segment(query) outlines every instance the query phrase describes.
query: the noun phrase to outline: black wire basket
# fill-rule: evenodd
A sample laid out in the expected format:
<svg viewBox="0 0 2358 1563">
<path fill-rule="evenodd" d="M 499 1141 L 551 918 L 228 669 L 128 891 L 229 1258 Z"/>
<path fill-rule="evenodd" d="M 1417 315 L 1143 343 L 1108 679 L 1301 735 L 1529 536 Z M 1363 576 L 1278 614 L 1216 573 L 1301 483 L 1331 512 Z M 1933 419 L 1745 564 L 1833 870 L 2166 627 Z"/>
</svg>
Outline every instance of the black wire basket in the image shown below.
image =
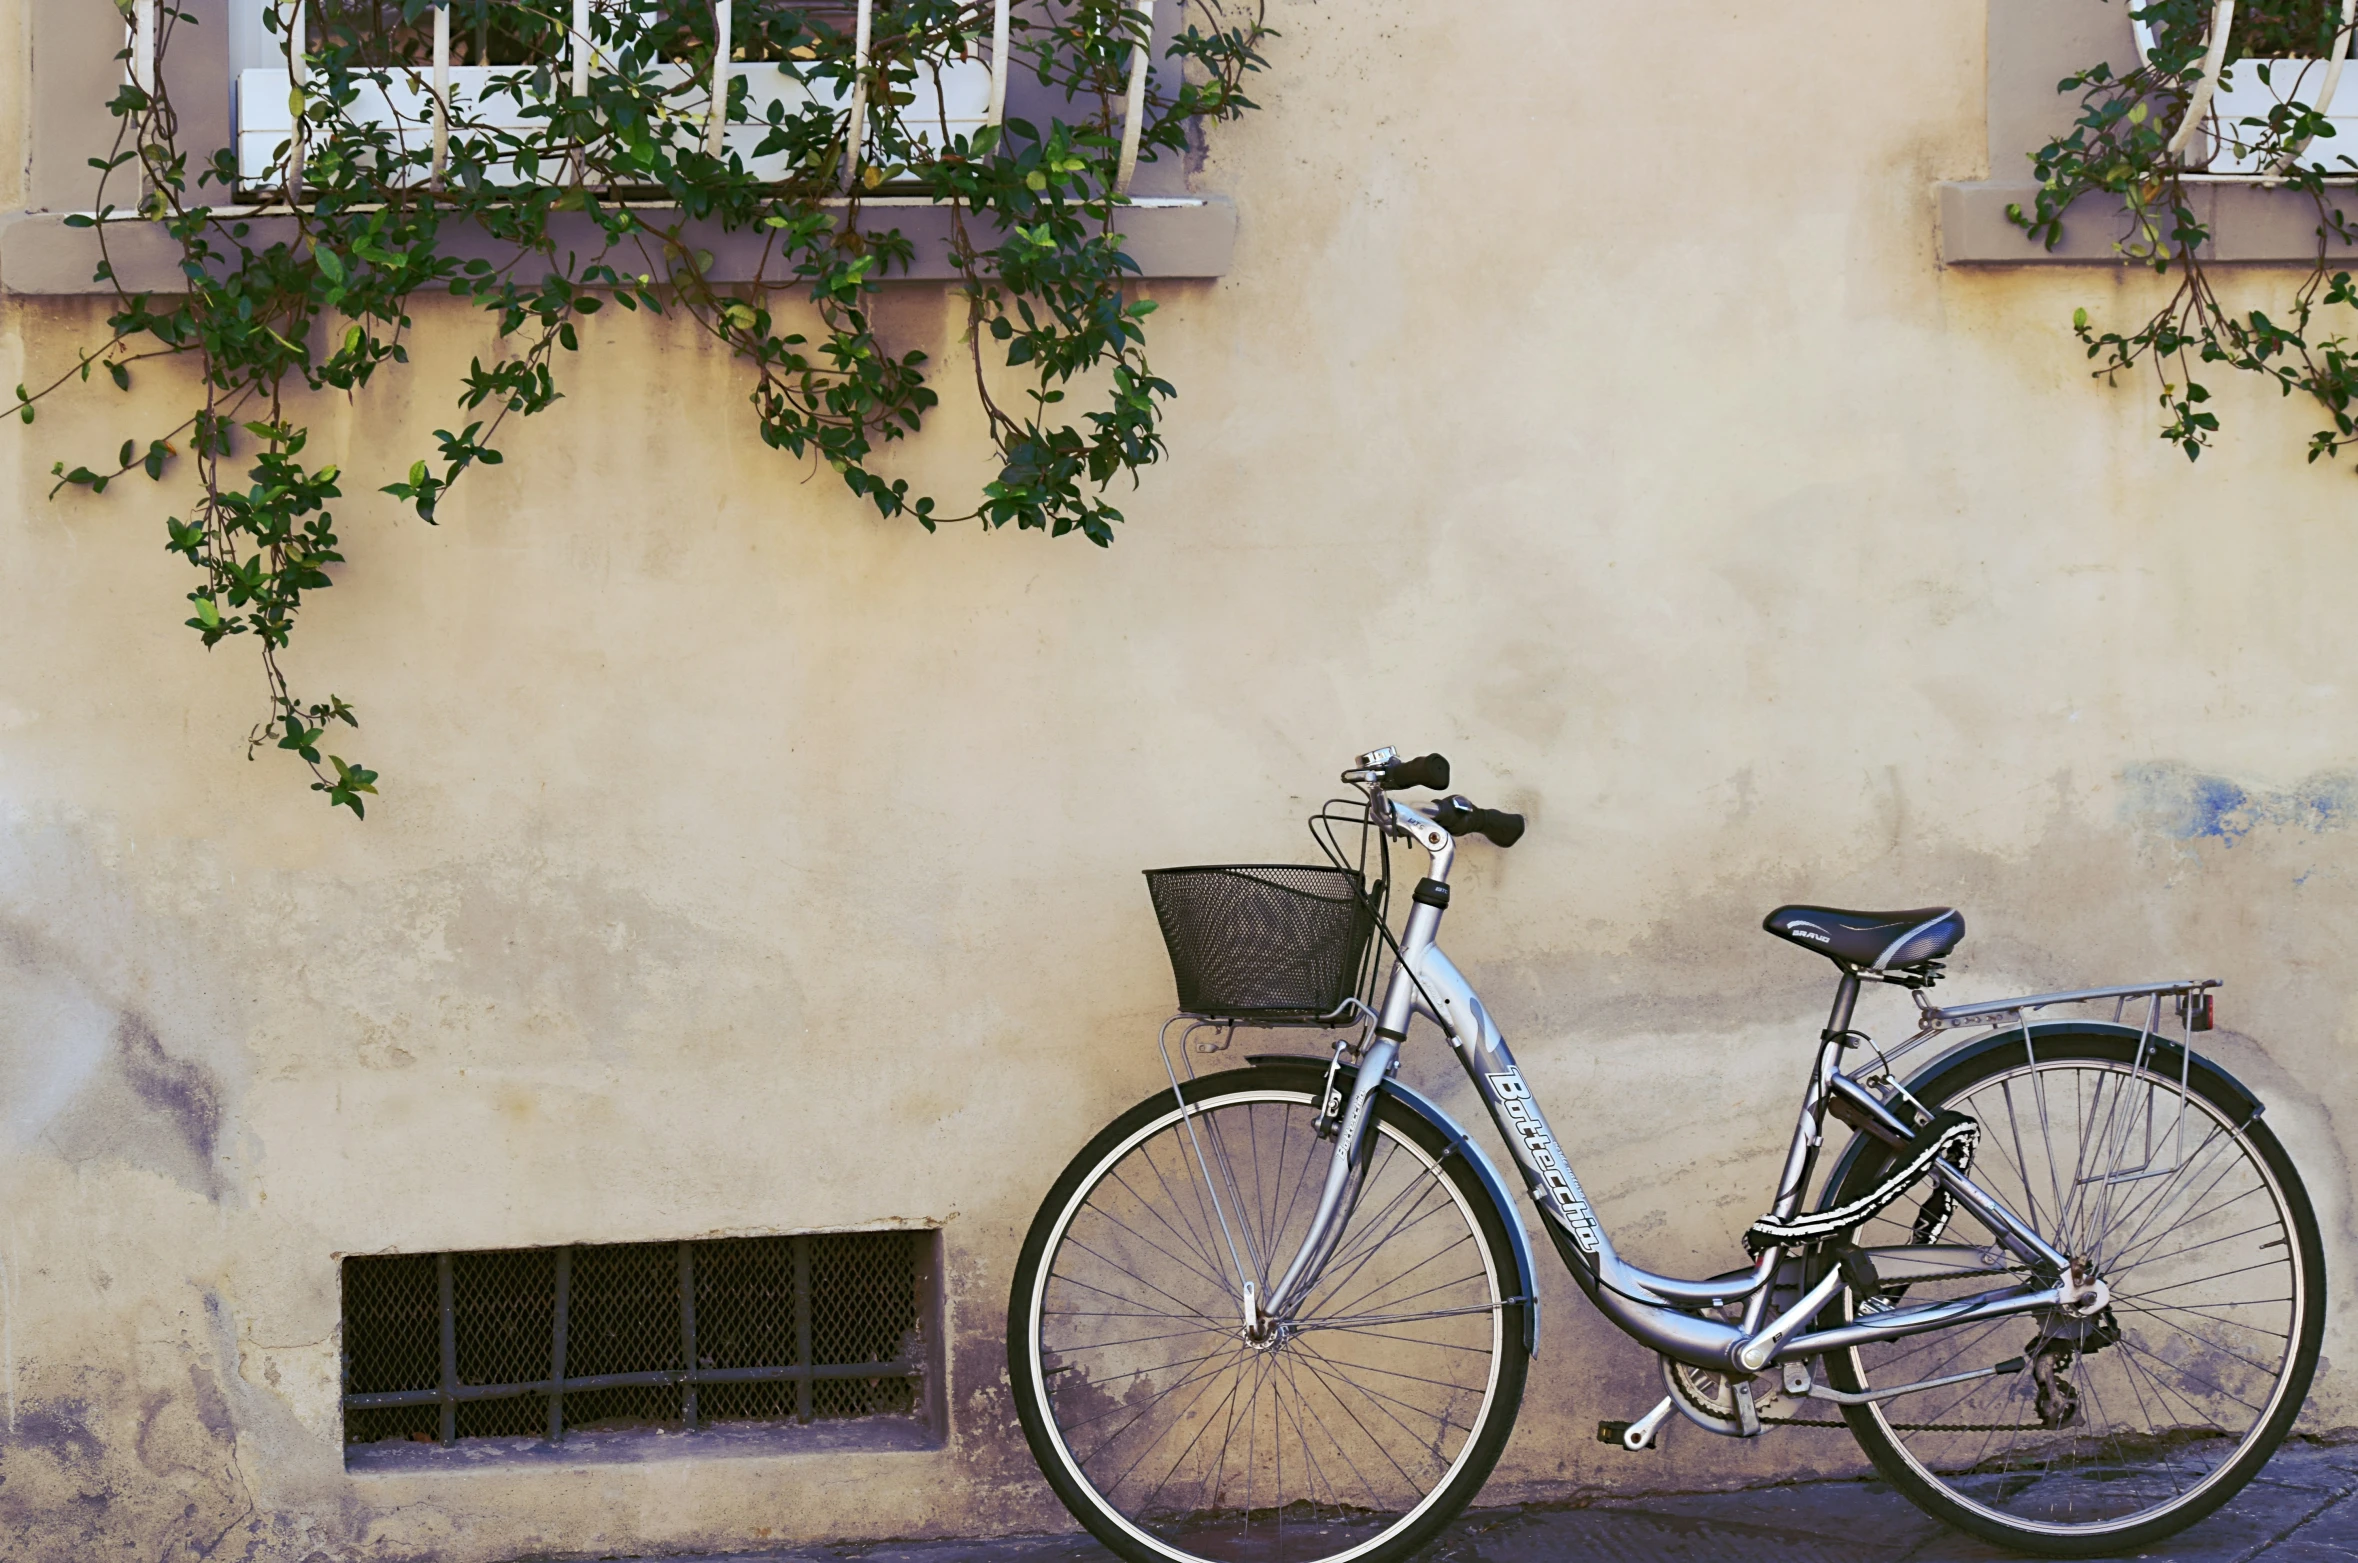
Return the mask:
<svg viewBox="0 0 2358 1563">
<path fill-rule="evenodd" d="M 1374 923 L 1361 873 L 1337 867 L 1294 865 L 1222 865 L 1147 870 L 1149 889 L 1172 963 L 1182 1013 L 1263 1024 L 1311 1024 L 1337 1016 L 1358 991 Z"/>
</svg>

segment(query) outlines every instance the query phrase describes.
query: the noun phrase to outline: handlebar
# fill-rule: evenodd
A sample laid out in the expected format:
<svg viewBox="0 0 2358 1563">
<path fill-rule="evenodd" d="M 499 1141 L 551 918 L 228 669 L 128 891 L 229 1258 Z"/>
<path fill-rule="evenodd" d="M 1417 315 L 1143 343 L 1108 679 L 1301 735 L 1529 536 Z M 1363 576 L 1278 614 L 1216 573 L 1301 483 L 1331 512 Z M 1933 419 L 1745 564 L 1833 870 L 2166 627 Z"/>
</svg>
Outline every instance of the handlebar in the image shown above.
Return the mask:
<svg viewBox="0 0 2358 1563">
<path fill-rule="evenodd" d="M 1394 791 L 1422 788 L 1441 790 L 1449 785 L 1451 775 L 1449 762 L 1446 757 L 1436 753 L 1393 763 L 1384 768 L 1379 784 L 1383 790 Z"/>
<path fill-rule="evenodd" d="M 1523 815 L 1476 806 L 1462 795 L 1452 795 L 1432 807 L 1432 820 L 1453 836 L 1480 834 L 1499 848 L 1513 847 L 1525 831 L 1526 823 Z"/>
</svg>

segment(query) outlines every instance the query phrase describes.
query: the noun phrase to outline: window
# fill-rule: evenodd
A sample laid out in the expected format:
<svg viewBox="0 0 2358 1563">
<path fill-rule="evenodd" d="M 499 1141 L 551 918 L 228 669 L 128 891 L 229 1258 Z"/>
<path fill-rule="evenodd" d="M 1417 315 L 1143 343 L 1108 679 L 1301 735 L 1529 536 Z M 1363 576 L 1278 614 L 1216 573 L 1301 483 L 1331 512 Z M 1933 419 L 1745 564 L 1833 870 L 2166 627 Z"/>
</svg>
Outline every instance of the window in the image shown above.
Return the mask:
<svg viewBox="0 0 2358 1563">
<path fill-rule="evenodd" d="M 603 17 L 616 0 L 572 0 L 572 23 L 554 49 L 529 42 L 555 24 L 499 26 L 502 11 L 521 16 L 527 7 L 487 4 L 469 25 L 440 6 L 429 23 L 402 24 L 400 5 L 366 0 L 233 0 L 229 51 L 240 180 L 256 192 L 285 182 L 294 126 L 294 85 L 283 34 L 268 19 L 286 19 L 312 50 L 332 41 L 359 46 L 362 61 L 390 72 L 386 85 L 365 87 L 350 111 L 360 122 L 390 129 L 408 147 L 424 147 L 434 138 L 436 83 L 446 83 L 455 122 L 519 136 L 547 126 L 530 111 L 562 87 L 586 93 L 592 73 L 618 63 L 605 54 Z M 671 46 L 649 69 L 680 141 L 735 153 L 756 176 L 785 178 L 787 154 L 758 155 L 773 110 L 794 117 L 814 105 L 833 115 L 848 111 L 855 128 L 869 121 L 865 104 L 838 81 L 805 82 L 796 71 L 795 28 L 823 29 L 866 41 L 875 0 L 745 0 L 742 16 L 732 0 L 661 7 L 633 3 L 633 10 Z M 906 86 L 915 99 L 901 105 L 901 121 L 920 141 L 965 136 L 1000 120 L 1005 99 L 1003 61 L 980 54 L 929 61 Z M 741 82 L 749 118 L 734 124 L 716 121 L 714 111 Z M 709 51 L 720 33 L 726 74 L 685 64 L 684 55 Z M 995 0 L 996 38 L 1004 40 L 1007 0 Z M 135 17 L 134 51 L 145 46 Z"/>
<path fill-rule="evenodd" d="M 2038 193 L 2029 156 L 2051 138 L 2068 131 L 2078 111 L 2077 95 L 2057 93 L 2058 80 L 2101 60 L 2123 70 L 2139 62 L 2141 42 L 2125 7 L 2091 0 L 1989 0 L 1987 31 L 1987 176 L 1943 182 L 1937 189 L 1941 257 L 1947 264 L 2121 263 L 2117 227 L 2091 201 L 2052 251 L 2031 240 L 2006 216 L 2009 205 L 2030 206 Z M 2317 218 L 2307 197 L 2269 182 L 2253 160 L 2234 145 L 2233 121 L 2264 110 L 2289 88 L 2322 96 L 2324 67 L 2272 66 L 2273 91 L 2258 82 L 2256 69 L 2242 64 L 2188 134 L 2188 154 L 2205 166 L 2193 175 L 2197 210 L 2212 234 L 2207 255 L 2212 262 L 2311 262 L 2317 250 Z M 2358 121 L 2343 125 L 2342 114 L 2358 112 L 2358 69 L 2343 73 L 2331 105 L 2341 138 L 2358 139 Z"/>
<path fill-rule="evenodd" d="M 528 1436 L 557 1442 L 571 1432 L 632 1428 L 692 1429 L 727 1423 L 804 1423 L 879 1416 L 926 1417 L 930 1357 L 940 1334 L 931 1231 L 888 1231 L 347 1258 L 342 1267 L 345 1444 Z"/>
<path fill-rule="evenodd" d="M 2215 0 L 2210 32 L 2215 45 L 2186 116 L 2194 122 L 2182 134 L 2185 164 L 2215 176 L 2259 178 L 2271 172 L 2270 162 L 2251 145 L 2257 134 L 2246 122 L 2266 119 L 2280 103 L 2323 104 L 2341 147 L 2358 138 L 2358 76 L 2344 72 L 2350 35 L 2335 26 L 2341 8 L 2294 0 L 2290 8 L 2251 7 L 2237 15 L 2233 0 Z M 2152 25 L 2132 9 L 2131 26 L 2139 62 L 2150 61 L 2154 40 Z M 2313 154 L 2334 162 L 2318 147 Z"/>
<path fill-rule="evenodd" d="M 35 69 L 26 70 L 23 206 L 0 214 L 0 293 L 19 295 L 110 295 L 115 285 L 169 295 L 184 289 L 180 250 L 159 227 L 131 216 L 129 186 L 119 180 L 107 197 L 118 206 L 107 253 L 115 281 L 99 280 L 100 237 L 75 219 L 94 208 L 97 179 L 89 160 L 110 155 L 120 128 L 107 106 L 128 73 L 165 84 L 172 96 L 180 145 L 201 162 L 224 147 L 267 175 L 291 124 L 279 38 L 263 26 L 267 0 L 226 0 L 197 27 L 169 20 L 163 0 L 126 0 L 129 31 L 92 24 L 80 5 L 42 4 L 25 8 Z M 1145 278 L 1211 278 L 1225 274 L 1233 257 L 1237 214 L 1228 199 L 1191 193 L 1186 159 L 1141 162 L 1117 223 Z M 1001 111 L 1040 123 L 1066 113 L 1056 92 L 1020 69 L 996 80 L 987 39 L 980 58 L 940 62 L 941 91 L 930 61 L 913 84 L 959 128 L 998 118 Z M 859 0 L 731 0 L 734 47 L 730 70 L 748 93 L 758 85 L 748 73 L 780 74 L 762 35 L 781 6 L 857 25 Z M 518 39 L 491 27 L 481 52 L 465 7 L 448 18 L 453 100 L 481 92 L 463 73 L 517 77 L 535 63 L 570 77 L 574 63 L 560 47 L 548 61 L 509 61 Z M 875 224 L 900 228 L 915 244 L 911 280 L 952 280 L 950 215 L 918 198 L 881 202 Z M 388 38 L 386 58 L 423 83 L 404 80 L 411 120 L 401 131 L 414 149 L 431 144 L 419 118 L 428 112 L 433 41 L 431 23 L 422 37 Z M 749 280 L 759 269 L 761 245 L 737 243 L 708 225 L 716 280 Z M 292 221 L 270 210 L 284 195 L 248 177 L 247 197 L 263 208 L 249 219 L 258 245 L 293 239 Z M 709 134 L 709 81 L 689 89 L 682 72 L 680 135 Z M 1155 45 L 1140 58 L 1161 59 L 1184 20 L 1177 5 L 1137 0 L 1155 28 Z M 717 20 L 715 0 L 660 0 L 690 14 Z M 764 133 L 748 124 L 724 131 L 743 155 Z M 910 132 L 921 130 L 922 105 L 899 105 Z M 305 0 L 305 7 L 331 4 L 360 11 L 367 0 Z M 235 113 L 240 107 L 258 116 L 242 137 Z M 271 73 L 239 92 L 240 78 L 249 69 Z M 868 0 L 873 26 L 883 27 L 883 0 Z M 199 196 L 221 203 L 221 191 L 208 185 Z M 289 16 L 297 0 L 279 0 Z"/>
</svg>

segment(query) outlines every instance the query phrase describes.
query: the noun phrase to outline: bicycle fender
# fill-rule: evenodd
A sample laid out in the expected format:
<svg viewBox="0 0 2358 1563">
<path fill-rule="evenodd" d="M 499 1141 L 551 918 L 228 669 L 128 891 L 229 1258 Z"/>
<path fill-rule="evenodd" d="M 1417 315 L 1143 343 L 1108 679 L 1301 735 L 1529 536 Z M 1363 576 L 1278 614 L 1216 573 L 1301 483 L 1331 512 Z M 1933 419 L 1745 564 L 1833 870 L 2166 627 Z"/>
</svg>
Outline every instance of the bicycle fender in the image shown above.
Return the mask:
<svg viewBox="0 0 2358 1563">
<path fill-rule="evenodd" d="M 2175 1079 L 2182 1066 L 2195 1078 L 2242 1105 L 2245 1115 L 2238 1129 L 2265 1111 L 2259 1098 L 2215 1061 L 2196 1051 L 2189 1062 L 2182 1058 L 2183 1042 L 2132 1026 L 2092 1020 L 2033 1022 L 2028 1027 L 2033 1050 L 2042 1039 L 2077 1035 L 2119 1038 L 2133 1042 L 2142 1035 L 2148 1040 L 2147 1063 L 2156 1075 Z M 2025 1027 L 2016 1024 L 1972 1039 L 1930 1060 L 1906 1082 L 1911 1093 L 1922 1089 L 1944 1072 L 2004 1047 L 2021 1045 Z M 1869 1137 L 1857 1134 L 1829 1174 L 1824 1186 L 1829 1196 L 1841 1184 L 1855 1158 L 1867 1148 Z"/>
<path fill-rule="evenodd" d="M 1472 1167 L 1497 1208 L 1508 1231 L 1518 1272 L 1518 1291 L 1529 1300 L 1525 1315 L 1524 1340 L 1527 1355 L 1536 1357 L 1539 1334 L 1539 1303 L 1538 1274 L 1528 1236 L 1503 1179 L 1483 1150 L 1439 1106 L 1419 1092 L 1397 1080 L 1387 1078 L 1379 1090 L 1396 1099 L 1441 1134 L 1452 1151 L 1462 1156 Z M 1324 1075 L 1330 1060 L 1313 1055 L 1251 1055 L 1246 1061 L 1254 1066 L 1302 1067 Z M 1345 1063 L 1338 1071 L 1338 1079 L 1355 1079 L 1355 1067 Z"/>
</svg>

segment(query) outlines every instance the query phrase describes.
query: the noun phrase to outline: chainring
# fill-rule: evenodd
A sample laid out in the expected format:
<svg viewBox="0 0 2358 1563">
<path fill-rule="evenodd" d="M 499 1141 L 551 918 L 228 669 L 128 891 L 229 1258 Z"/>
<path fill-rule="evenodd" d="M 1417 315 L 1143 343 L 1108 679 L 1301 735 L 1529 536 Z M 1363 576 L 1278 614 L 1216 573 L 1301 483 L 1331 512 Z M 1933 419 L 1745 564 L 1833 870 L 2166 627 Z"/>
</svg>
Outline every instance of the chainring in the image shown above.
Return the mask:
<svg viewBox="0 0 2358 1563">
<path fill-rule="evenodd" d="M 1732 1438 L 1744 1436 L 1731 1378 L 1721 1373 L 1692 1366 L 1664 1357 L 1662 1361 L 1667 1386 L 1684 1410 L 1710 1430 Z M 1783 1397 L 1780 1380 L 1755 1376 L 1750 1381 L 1756 1420 Z"/>
</svg>

